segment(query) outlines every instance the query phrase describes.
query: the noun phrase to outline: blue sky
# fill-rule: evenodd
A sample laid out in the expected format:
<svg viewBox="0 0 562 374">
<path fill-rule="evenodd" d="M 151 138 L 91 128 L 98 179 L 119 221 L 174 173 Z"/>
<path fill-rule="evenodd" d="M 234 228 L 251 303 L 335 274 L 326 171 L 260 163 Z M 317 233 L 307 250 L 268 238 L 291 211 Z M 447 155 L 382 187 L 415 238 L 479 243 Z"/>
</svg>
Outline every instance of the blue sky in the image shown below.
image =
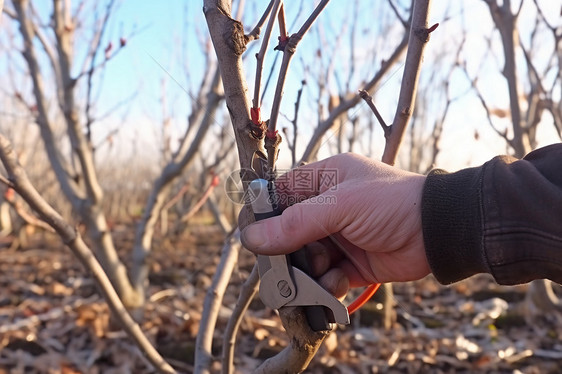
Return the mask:
<svg viewBox="0 0 562 374">
<path fill-rule="evenodd" d="M 110 21 L 103 45 L 111 42 L 117 47 L 122 36 L 127 36 L 127 44 L 108 65 L 104 73 L 97 76 L 101 89 L 96 101 L 97 112 L 101 115 L 118 103 L 132 97 L 131 101 L 111 116 L 104 118 L 95 126 L 95 133 L 100 137 L 116 128 L 120 129 L 120 138 L 124 144 L 139 142 L 147 154 L 153 154 L 157 157 L 163 112 L 162 93 L 166 94 L 166 114 L 172 118 L 172 132 L 179 135 L 187 125 L 185 119 L 189 111 L 189 97 L 184 90 L 195 90 L 202 76 L 209 67 L 205 65 L 200 41 L 206 37 L 207 30 L 202 10 L 202 2 L 193 0 L 174 0 L 156 1 L 122 0 Z M 327 89 L 334 93 L 347 84 L 351 92 L 361 87 L 361 80 L 369 78 L 378 67 L 379 61 L 388 55 L 400 37 L 401 27 L 383 1 L 359 0 L 357 14 L 351 1 L 332 0 L 317 23 L 318 27 L 310 31 L 299 46 L 289 74 L 281 113 L 292 119 L 295 96 L 303 77 L 310 83 L 305 87 L 299 131 L 301 148 L 316 124 L 317 73 L 334 59 L 335 73 L 327 78 Z M 484 51 L 483 36 L 489 34 L 492 26 L 485 4 L 480 0 L 453 1 L 434 0 L 430 23 L 441 22 L 427 47 L 424 71 L 442 60 L 444 66 L 453 57 L 459 41 L 458 33 L 464 22 L 471 25 L 465 54 L 469 68 L 475 74 L 480 65 Z M 485 122 L 482 109 L 473 95 L 468 94 L 463 102 L 454 105 L 442 142 L 443 153 L 457 155 L 440 160 L 449 168 L 457 168 L 469 164 L 482 162 L 505 148 Z M 503 62 L 499 55 L 484 64 L 483 89 L 495 93 L 488 98 L 497 106 L 506 106 L 505 84 L 498 72 Z M 394 113 L 402 71 L 399 63 L 375 95 L 380 111 L 390 121 Z M 287 23 L 299 26 L 310 11 L 313 3 L 304 0 L 302 10 L 297 2 L 287 2 Z M 248 30 L 257 18 L 264 2 L 247 0 L 247 7 L 243 20 Z M 353 25 L 356 29 L 357 58 L 358 64 L 353 75 L 349 76 L 350 35 Z M 471 142 L 471 147 L 459 155 L 458 144 L 472 137 L 476 129 L 481 133 L 480 142 Z M 253 84 L 254 60 L 252 51 L 246 60 L 246 71 L 251 95 Z M 459 93 L 466 90 L 467 82 L 456 72 L 450 90 Z M 263 113 L 267 116 L 276 74 L 265 96 Z M 555 1 L 541 1 L 550 16 L 560 11 Z M 264 81 L 276 55 L 270 50 L 264 73 Z M 382 131 L 377 127 L 375 131 L 376 144 L 380 151 L 382 139 Z M 221 125 L 231 126 L 221 115 L 214 131 Z M 330 137 L 323 148 L 326 156 L 334 137 Z M 47 12 L 50 2 L 36 1 L 39 7 L 44 6 Z M 465 7 L 466 17 L 464 21 L 460 18 L 461 5 Z M 342 37 L 337 51 L 333 53 L 339 33 Z M 358 109 L 362 115 L 370 115 L 363 106 Z M 280 126 L 287 126 L 288 122 L 284 117 L 280 119 Z M 318 52 L 323 54 L 322 59 L 313 59 Z M 435 109 L 440 110 L 437 97 L 434 101 Z M 521 23 L 522 28 L 529 27 L 524 18 Z M 553 139 L 552 134 L 546 133 L 545 140 Z M 559 18 L 553 16 L 552 22 L 559 22 Z M 76 44 L 78 51 L 81 47 L 82 41 Z M 445 21 L 445 14 L 452 19 Z M 282 149 L 282 156 L 289 152 Z"/>
</svg>

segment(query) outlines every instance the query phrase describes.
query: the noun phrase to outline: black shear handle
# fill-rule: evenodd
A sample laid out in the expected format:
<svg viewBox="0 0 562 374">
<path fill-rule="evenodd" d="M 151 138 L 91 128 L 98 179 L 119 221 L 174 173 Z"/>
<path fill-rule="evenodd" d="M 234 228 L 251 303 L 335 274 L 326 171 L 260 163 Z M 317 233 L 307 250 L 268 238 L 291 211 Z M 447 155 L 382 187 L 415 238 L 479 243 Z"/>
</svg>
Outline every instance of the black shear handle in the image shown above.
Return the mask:
<svg viewBox="0 0 562 374">
<path fill-rule="evenodd" d="M 260 179 L 250 182 L 250 198 L 256 221 L 257 221 L 280 215 L 282 213 L 277 204 L 278 202 L 273 182 Z M 311 306 L 303 306 L 308 323 L 313 331 L 326 331 L 332 329 L 331 323 L 335 323 L 335 318 L 329 309 L 321 305 L 313 305 Z M 287 256 L 289 266 L 294 266 L 309 275 L 311 274 L 310 268 L 306 254 L 305 246 Z M 298 283 L 296 292 L 306 292 L 303 290 L 298 290 Z"/>
<path fill-rule="evenodd" d="M 330 310 L 324 306 L 320 305 L 304 306 L 305 314 L 309 325 L 314 332 L 332 330 L 330 319 L 333 323 L 335 320 Z M 310 275 L 311 271 L 306 254 L 305 246 L 289 255 L 289 263 L 297 268 Z M 297 292 L 303 292 L 299 290 L 297 284 Z"/>
</svg>

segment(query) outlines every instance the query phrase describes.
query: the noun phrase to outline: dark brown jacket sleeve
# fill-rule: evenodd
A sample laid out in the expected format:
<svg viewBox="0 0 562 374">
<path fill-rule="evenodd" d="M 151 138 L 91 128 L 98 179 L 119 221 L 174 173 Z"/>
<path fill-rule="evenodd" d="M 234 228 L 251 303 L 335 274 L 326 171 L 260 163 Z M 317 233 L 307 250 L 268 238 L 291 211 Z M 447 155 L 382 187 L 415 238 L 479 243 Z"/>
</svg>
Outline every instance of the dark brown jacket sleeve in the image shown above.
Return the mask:
<svg viewBox="0 0 562 374">
<path fill-rule="evenodd" d="M 546 278 L 562 284 L 562 144 L 556 144 L 533 151 L 521 160 L 503 156 L 494 158 L 480 167 L 465 169 L 455 173 L 448 173 L 442 170 L 434 170 L 428 175 L 424 188 L 422 206 L 422 225 L 427 258 L 434 275 L 442 284 L 448 284 L 468 277 L 477 273 L 491 273 L 498 283 L 508 285 L 522 283 L 537 279 Z"/>
</svg>

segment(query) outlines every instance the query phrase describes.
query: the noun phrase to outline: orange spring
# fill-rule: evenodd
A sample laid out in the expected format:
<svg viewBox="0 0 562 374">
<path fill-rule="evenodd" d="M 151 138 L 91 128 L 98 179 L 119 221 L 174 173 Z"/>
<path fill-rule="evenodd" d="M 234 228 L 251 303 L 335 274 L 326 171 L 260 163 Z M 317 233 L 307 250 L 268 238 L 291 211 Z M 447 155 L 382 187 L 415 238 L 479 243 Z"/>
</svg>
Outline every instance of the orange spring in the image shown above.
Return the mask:
<svg viewBox="0 0 562 374">
<path fill-rule="evenodd" d="M 381 285 L 380 283 L 374 283 L 376 284 L 372 284 L 365 289 L 362 294 L 349 305 L 348 308 L 349 315 L 353 314 L 355 312 L 361 307 L 374 295 Z"/>
</svg>

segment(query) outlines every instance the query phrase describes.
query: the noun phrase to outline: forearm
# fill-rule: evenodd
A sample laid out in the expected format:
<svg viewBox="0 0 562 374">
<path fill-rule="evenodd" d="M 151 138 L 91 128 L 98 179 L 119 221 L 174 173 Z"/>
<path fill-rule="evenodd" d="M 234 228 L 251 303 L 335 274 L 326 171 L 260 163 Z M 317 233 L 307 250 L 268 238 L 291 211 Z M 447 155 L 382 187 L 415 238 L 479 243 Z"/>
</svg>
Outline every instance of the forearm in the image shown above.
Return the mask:
<svg viewBox="0 0 562 374">
<path fill-rule="evenodd" d="M 534 279 L 547 278 L 562 284 L 562 143 L 534 151 L 521 160 L 504 157 L 497 157 L 480 167 L 467 169 L 451 174 L 436 169 L 428 176 L 424 188 L 422 211 L 422 221 L 426 254 L 433 273 L 441 283 L 451 283 L 478 273 L 491 273 L 499 284 L 513 284 L 526 282 Z"/>
</svg>

